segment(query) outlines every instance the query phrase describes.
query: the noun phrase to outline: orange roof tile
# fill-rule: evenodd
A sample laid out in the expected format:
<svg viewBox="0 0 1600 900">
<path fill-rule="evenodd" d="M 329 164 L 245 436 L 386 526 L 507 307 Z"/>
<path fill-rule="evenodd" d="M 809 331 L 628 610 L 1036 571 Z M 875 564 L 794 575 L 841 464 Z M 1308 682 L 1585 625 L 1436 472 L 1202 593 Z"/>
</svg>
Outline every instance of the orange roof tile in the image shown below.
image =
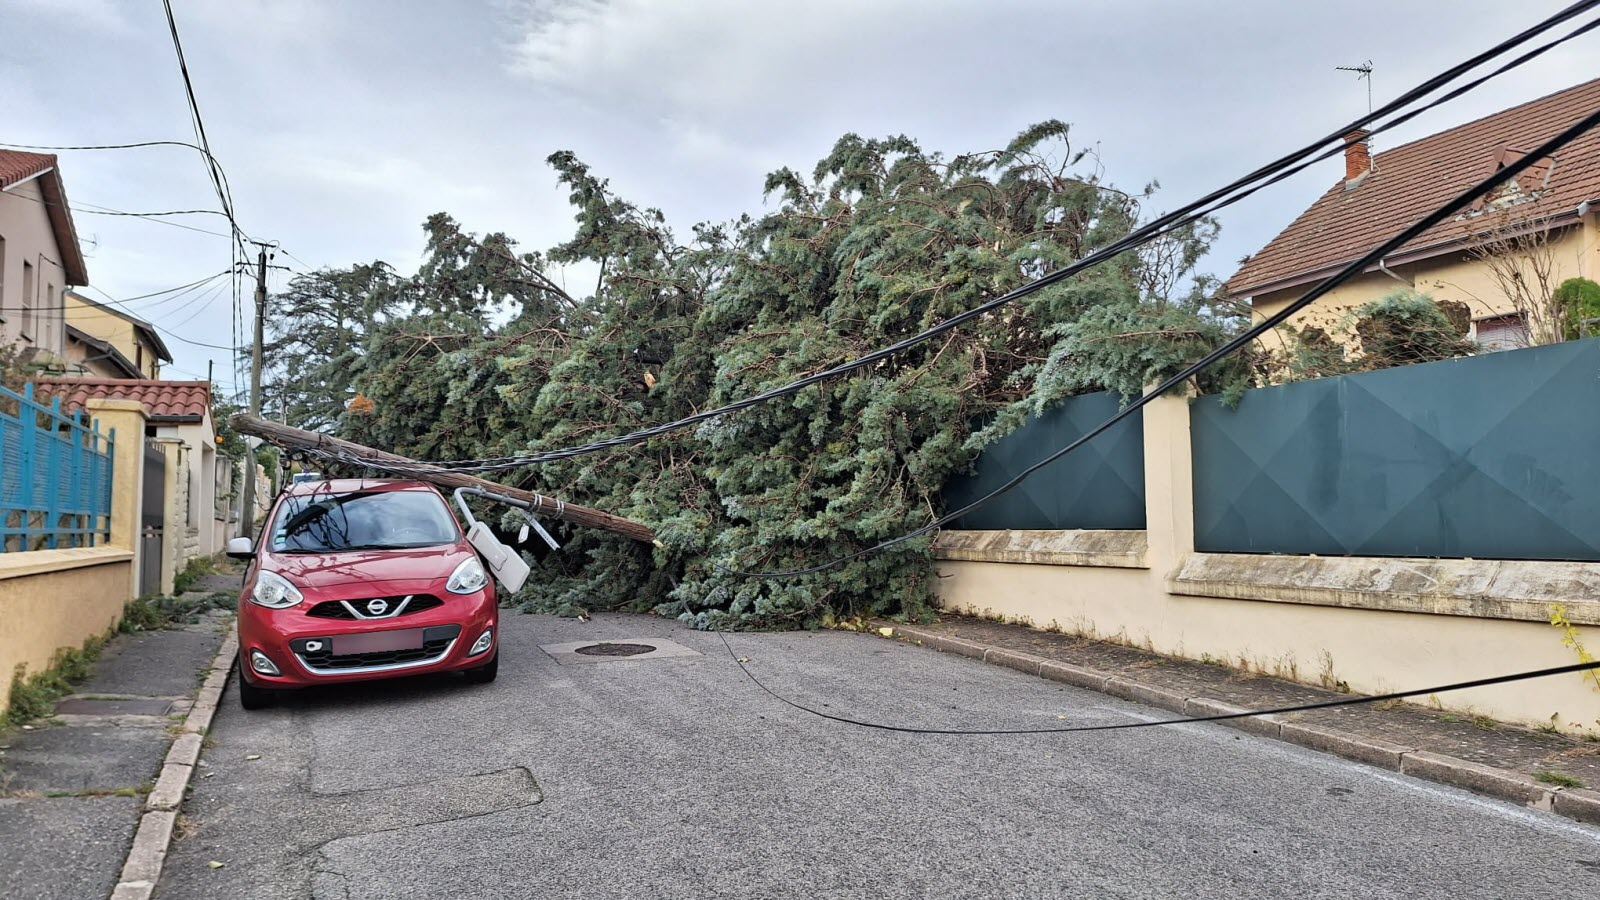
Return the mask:
<svg viewBox="0 0 1600 900">
<path fill-rule="evenodd" d="M 150 420 L 156 422 L 197 422 L 202 420 L 210 406 L 209 382 L 203 381 L 184 381 L 45 377 L 34 380 L 36 395 L 44 403 L 59 395 L 64 411 L 73 412 L 83 408 L 89 398 L 128 399 L 141 402 L 147 409 Z"/>
<path fill-rule="evenodd" d="M 1599 78 L 1372 156 L 1372 171 L 1350 190 L 1342 178 L 1266 246 L 1244 262 L 1224 286 L 1234 296 L 1246 296 L 1313 280 L 1355 259 L 1492 173 L 1510 149 L 1526 152 L 1600 108 Z M 1583 135 L 1559 151 L 1547 185 L 1537 202 L 1541 217 L 1570 213 L 1583 201 L 1600 198 L 1600 128 Z M 1437 225 L 1394 254 L 1399 259 L 1431 250 L 1467 246 L 1483 228 L 1481 217 L 1463 216 Z"/>
</svg>

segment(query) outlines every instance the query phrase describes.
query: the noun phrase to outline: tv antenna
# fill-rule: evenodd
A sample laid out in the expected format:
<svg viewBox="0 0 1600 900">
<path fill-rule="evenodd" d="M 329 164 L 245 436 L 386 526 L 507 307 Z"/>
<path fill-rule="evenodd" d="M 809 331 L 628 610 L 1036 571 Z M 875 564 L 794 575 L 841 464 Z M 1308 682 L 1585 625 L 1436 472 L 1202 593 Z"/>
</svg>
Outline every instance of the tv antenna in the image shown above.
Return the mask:
<svg viewBox="0 0 1600 900">
<path fill-rule="evenodd" d="M 1359 65 L 1334 67 L 1339 71 L 1357 73 L 1358 79 L 1367 81 L 1367 87 L 1369 115 L 1372 111 L 1372 82 L 1371 77 L 1373 70 L 1373 61 L 1369 59 Z"/>
</svg>

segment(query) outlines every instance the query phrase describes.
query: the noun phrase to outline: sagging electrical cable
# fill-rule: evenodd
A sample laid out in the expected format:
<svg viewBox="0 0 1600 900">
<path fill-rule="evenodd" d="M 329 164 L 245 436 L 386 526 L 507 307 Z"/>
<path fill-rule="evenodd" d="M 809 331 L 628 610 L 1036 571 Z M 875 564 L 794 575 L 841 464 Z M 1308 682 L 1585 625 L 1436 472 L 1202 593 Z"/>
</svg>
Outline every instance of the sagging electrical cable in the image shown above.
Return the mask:
<svg viewBox="0 0 1600 900">
<path fill-rule="evenodd" d="M 1404 699 L 1600 669 L 1600 660 L 1384 694 L 1346 697 L 1331 700 L 1231 713 L 1127 723 L 1040 728 L 988 729 L 956 729 L 892 725 L 828 713 L 794 701 L 772 690 L 749 670 L 746 660 L 735 653 L 725 633 L 718 632 L 726 649 L 748 679 L 769 696 L 792 708 L 827 720 L 858 727 L 901 733 L 931 735 L 964 736 L 1039 735 L 1127 730 L 1228 721 L 1261 716 L 1304 712 Z"/>
<path fill-rule="evenodd" d="M 611 438 L 537 454 L 429 462 L 428 467 L 481 472 L 498 471 L 548 463 L 641 442 L 794 393 L 802 389 L 875 364 L 905 350 L 935 338 L 985 314 L 1084 271 L 1177 228 L 1214 213 L 1345 149 L 1350 133 L 1393 114 L 1465 74 L 1600 4 L 1600 0 L 1582 0 L 1495 46 L 1423 82 L 1392 101 L 1324 137 L 1182 207 L 1161 216 L 1089 256 L 893 344 L 777 388 L 666 423 Z M 1497 69 L 1373 130 L 1376 135 L 1457 97 L 1485 82 L 1595 28 L 1600 21 L 1591 21 L 1570 33 L 1522 55 Z M 420 473 L 427 468 L 390 465 L 386 471 Z"/>
<path fill-rule="evenodd" d="M 1159 397 L 1286 321 L 1291 316 L 1435 226 L 1484 197 L 1538 161 L 1553 155 L 1556 151 L 1600 124 L 1599 108 L 1554 137 L 1484 179 L 1335 273 L 1298 299 L 1175 374 L 1075 440 L 1028 467 L 997 488 L 911 532 L 821 564 L 793 570 L 759 572 L 735 570 L 714 563 L 719 572 L 753 578 L 789 578 L 821 573 L 928 533 L 971 512 L 1015 488 L 1033 474 L 1070 453 Z"/>
</svg>

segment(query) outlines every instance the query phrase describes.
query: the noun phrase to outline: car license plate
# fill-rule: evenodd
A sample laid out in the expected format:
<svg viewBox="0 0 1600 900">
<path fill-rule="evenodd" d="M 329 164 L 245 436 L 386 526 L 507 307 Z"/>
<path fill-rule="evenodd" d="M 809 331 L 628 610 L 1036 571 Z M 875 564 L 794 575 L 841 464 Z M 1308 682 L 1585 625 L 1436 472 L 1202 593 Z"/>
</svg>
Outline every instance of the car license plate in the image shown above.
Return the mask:
<svg viewBox="0 0 1600 900">
<path fill-rule="evenodd" d="M 423 648 L 423 628 L 338 635 L 331 637 L 331 652 L 335 655 L 347 655 Z"/>
</svg>

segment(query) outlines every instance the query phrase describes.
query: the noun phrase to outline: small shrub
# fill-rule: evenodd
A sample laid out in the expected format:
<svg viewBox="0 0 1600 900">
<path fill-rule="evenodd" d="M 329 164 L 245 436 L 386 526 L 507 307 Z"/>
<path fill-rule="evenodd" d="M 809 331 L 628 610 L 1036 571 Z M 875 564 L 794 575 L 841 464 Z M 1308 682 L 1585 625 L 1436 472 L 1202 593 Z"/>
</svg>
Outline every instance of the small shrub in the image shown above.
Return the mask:
<svg viewBox="0 0 1600 900">
<path fill-rule="evenodd" d="M 1600 322 L 1594 321 L 1600 318 L 1600 284 L 1590 279 L 1575 277 L 1562 282 L 1554 292 L 1553 299 L 1557 308 L 1563 311 L 1565 319 L 1565 339 L 1570 340 L 1600 334 Z"/>
</svg>

